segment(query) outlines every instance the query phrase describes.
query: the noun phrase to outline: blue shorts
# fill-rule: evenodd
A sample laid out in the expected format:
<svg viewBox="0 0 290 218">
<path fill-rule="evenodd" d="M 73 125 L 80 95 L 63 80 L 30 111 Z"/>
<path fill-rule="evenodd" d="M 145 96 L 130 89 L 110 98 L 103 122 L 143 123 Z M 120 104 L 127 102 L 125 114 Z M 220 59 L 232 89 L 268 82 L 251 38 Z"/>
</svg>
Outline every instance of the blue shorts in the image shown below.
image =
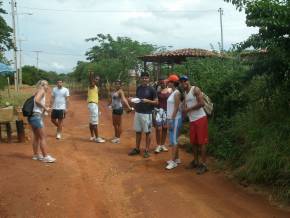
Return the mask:
<svg viewBox="0 0 290 218">
<path fill-rule="evenodd" d="M 182 125 L 182 118 L 180 117 L 181 118 L 172 119 L 168 119 L 169 135 L 170 146 L 173 146 L 174 147 L 178 145 L 178 140 L 177 140 L 179 135 L 180 129 Z"/>
<path fill-rule="evenodd" d="M 44 127 L 43 120 L 41 114 L 37 115 L 39 114 L 35 115 L 33 115 L 30 117 L 28 119 L 29 124 L 34 128 L 42 128 Z"/>
</svg>

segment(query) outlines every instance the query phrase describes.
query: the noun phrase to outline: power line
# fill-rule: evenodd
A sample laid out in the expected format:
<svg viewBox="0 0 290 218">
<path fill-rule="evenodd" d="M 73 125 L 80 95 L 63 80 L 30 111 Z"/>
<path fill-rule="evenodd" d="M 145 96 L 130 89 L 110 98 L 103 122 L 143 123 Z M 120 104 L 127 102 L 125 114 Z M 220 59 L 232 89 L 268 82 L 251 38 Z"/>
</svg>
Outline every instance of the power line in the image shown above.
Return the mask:
<svg viewBox="0 0 290 218">
<path fill-rule="evenodd" d="M 64 56 L 71 56 L 80 57 L 84 57 L 85 55 L 76 54 L 68 53 L 57 53 L 45 51 L 40 51 L 44 54 L 49 55 Z M 23 50 L 26 52 L 34 52 L 36 51 Z"/>
<path fill-rule="evenodd" d="M 88 10 L 70 9 L 60 9 L 44 8 L 24 7 L 26 6 L 22 7 L 18 7 L 20 8 L 32 10 L 42 11 L 57 12 L 63 12 L 82 13 L 209 13 L 216 12 L 216 9 L 200 10 Z"/>
</svg>

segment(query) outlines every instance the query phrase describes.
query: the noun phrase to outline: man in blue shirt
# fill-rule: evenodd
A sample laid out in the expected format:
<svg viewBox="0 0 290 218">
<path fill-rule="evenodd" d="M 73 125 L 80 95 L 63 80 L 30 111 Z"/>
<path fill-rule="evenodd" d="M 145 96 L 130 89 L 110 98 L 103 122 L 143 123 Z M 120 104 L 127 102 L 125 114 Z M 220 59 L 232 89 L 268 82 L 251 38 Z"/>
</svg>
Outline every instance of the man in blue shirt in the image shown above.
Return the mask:
<svg viewBox="0 0 290 218">
<path fill-rule="evenodd" d="M 158 105 L 158 100 L 156 91 L 153 87 L 149 86 L 149 74 L 145 72 L 141 74 L 141 85 L 137 87 L 136 93 L 136 97 L 141 100 L 140 102 L 135 104 L 135 109 L 134 126 L 136 133 L 136 147 L 129 152 L 129 155 L 135 155 L 140 154 L 140 145 L 143 131 L 146 135 L 146 147 L 143 156 L 144 158 L 148 158 L 150 156 L 149 154 L 149 150 L 151 139 L 151 135 L 150 137 L 152 125 L 152 112 L 154 108 L 155 105 Z"/>
</svg>

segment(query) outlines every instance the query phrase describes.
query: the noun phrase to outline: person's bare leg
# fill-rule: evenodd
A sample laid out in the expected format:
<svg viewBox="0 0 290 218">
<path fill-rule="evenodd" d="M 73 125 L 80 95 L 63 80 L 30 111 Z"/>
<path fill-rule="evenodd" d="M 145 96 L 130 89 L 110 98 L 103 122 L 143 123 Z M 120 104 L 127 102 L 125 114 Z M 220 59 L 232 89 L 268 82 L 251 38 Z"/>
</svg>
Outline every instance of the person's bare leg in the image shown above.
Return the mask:
<svg viewBox="0 0 290 218">
<path fill-rule="evenodd" d="M 117 128 L 116 134 L 117 132 L 116 137 L 119 138 L 120 138 L 121 132 L 121 115 L 116 115 L 115 122 L 116 120 L 116 130 Z"/>
<path fill-rule="evenodd" d="M 198 155 L 198 145 L 193 145 L 193 149 L 194 161 L 195 164 L 199 164 Z"/>
<path fill-rule="evenodd" d="M 39 139 L 40 143 L 38 144 L 40 144 L 40 148 L 42 153 L 44 157 L 47 156 L 47 146 L 45 134 L 43 130 L 43 128 L 39 128 L 38 127 L 37 132 Z"/>
<path fill-rule="evenodd" d="M 146 133 L 146 151 L 148 151 L 149 152 L 151 140 L 151 133 L 149 132 L 150 133 Z"/>
<path fill-rule="evenodd" d="M 201 151 L 201 155 L 202 163 L 205 164 L 206 164 L 206 145 L 200 145 Z"/>
<path fill-rule="evenodd" d="M 51 122 L 57 127 L 58 127 L 58 123 L 56 119 L 51 118 Z"/>
<path fill-rule="evenodd" d="M 161 131 L 161 130 L 159 126 L 157 126 L 156 129 L 156 141 L 157 145 L 161 145 L 161 135 L 160 137 L 161 133 L 160 135 Z"/>
<path fill-rule="evenodd" d="M 33 133 L 33 140 L 32 144 L 33 150 L 34 155 L 37 155 L 38 153 L 39 141 L 38 132 L 37 134 L 37 129 L 33 128 L 32 127 Z"/>
<path fill-rule="evenodd" d="M 96 139 L 97 138 L 99 137 L 98 132 L 98 128 L 97 124 L 92 126 L 94 127 L 93 128 Z"/>
<path fill-rule="evenodd" d="M 140 146 L 142 137 L 142 133 L 140 132 L 136 132 L 136 148 L 139 149 L 140 149 Z"/>
<path fill-rule="evenodd" d="M 171 151 L 171 156 L 172 156 L 171 158 L 174 162 L 176 159 L 176 146 L 172 146 Z"/>
<path fill-rule="evenodd" d="M 167 134 L 167 128 L 162 128 L 161 144 L 161 145 L 165 145 Z"/>
<path fill-rule="evenodd" d="M 58 133 L 62 133 L 63 119 L 58 119 L 58 124 L 57 131 Z"/>
<path fill-rule="evenodd" d="M 91 137 L 95 137 L 94 132 L 94 128 L 92 124 L 90 123 L 89 125 Z"/>
</svg>

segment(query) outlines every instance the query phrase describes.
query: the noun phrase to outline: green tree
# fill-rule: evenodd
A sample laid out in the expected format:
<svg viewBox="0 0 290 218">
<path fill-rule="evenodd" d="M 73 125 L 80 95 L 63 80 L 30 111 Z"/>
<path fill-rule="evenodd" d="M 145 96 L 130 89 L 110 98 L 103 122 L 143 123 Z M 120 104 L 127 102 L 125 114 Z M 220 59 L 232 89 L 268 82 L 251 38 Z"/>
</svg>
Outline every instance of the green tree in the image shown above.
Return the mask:
<svg viewBox="0 0 290 218">
<path fill-rule="evenodd" d="M 153 45 L 145 43 L 141 43 L 137 41 L 131 39 L 127 37 L 118 37 L 115 39 L 110 35 L 98 34 L 97 37 L 86 39 L 86 41 L 91 42 L 97 42 L 86 54 L 89 62 L 78 62 L 78 63 L 73 74 L 77 81 L 86 80 L 88 70 L 92 70 L 102 77 L 100 78 L 106 81 L 112 81 L 116 79 L 120 79 L 127 82 L 129 77 L 128 72 L 131 69 L 135 69 L 139 66 L 141 66 L 141 63 L 138 57 L 147 54 L 149 54 L 158 49 L 158 48 Z"/>
<path fill-rule="evenodd" d="M 11 38 L 12 30 L 7 24 L 3 17 L 2 18 L 1 14 L 6 14 L 6 12 L 3 8 L 2 10 L 2 1 L 0 1 L 0 62 L 3 58 L 3 51 L 7 50 L 12 48 L 12 40 Z"/>
</svg>

